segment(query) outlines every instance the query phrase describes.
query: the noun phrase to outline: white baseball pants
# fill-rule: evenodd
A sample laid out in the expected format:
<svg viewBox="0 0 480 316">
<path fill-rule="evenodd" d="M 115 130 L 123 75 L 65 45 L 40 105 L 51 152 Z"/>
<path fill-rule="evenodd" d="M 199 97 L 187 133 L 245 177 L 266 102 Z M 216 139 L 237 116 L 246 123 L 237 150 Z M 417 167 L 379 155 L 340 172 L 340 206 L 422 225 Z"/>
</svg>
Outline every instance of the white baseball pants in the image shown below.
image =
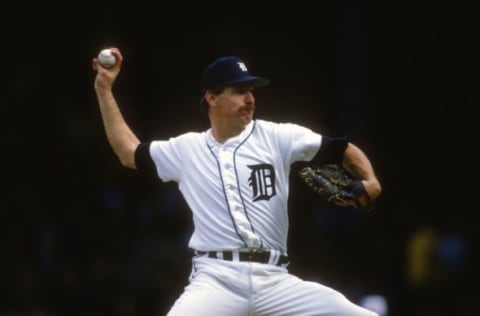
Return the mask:
<svg viewBox="0 0 480 316">
<path fill-rule="evenodd" d="M 189 279 L 189 283 L 166 316 L 309 316 L 378 316 L 377 314 L 351 302 L 341 293 L 333 289 L 315 282 L 305 281 L 289 273 L 286 268 L 267 264 L 229 261 L 202 256 L 193 258 L 192 272 Z"/>
</svg>

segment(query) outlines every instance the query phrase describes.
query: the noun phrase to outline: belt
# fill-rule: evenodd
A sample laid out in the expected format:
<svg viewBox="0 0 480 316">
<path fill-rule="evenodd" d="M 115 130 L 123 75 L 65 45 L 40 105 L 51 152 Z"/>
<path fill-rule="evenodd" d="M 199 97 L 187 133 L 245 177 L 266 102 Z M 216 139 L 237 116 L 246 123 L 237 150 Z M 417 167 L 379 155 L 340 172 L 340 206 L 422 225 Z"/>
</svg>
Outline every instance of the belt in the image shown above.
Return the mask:
<svg viewBox="0 0 480 316">
<path fill-rule="evenodd" d="M 232 251 L 194 251 L 198 255 L 206 255 L 210 258 L 227 260 L 228 261 L 253 262 L 276 265 L 277 266 L 288 265 L 289 263 L 288 257 L 275 251 L 263 250 L 250 250 L 248 251 L 234 250 Z"/>
</svg>

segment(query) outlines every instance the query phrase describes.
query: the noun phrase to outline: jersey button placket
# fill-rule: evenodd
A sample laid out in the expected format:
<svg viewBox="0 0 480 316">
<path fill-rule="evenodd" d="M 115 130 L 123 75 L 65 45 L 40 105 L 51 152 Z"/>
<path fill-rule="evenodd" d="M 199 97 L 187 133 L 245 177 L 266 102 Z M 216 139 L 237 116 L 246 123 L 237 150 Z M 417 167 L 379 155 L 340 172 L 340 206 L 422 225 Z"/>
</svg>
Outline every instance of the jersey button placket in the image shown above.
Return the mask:
<svg viewBox="0 0 480 316">
<path fill-rule="evenodd" d="M 239 234 L 250 244 L 251 240 L 256 238 L 251 230 L 249 222 L 244 212 L 236 183 L 237 181 L 235 170 L 233 167 L 233 155 L 226 150 L 226 148 L 222 148 L 219 152 L 219 162 L 221 169 L 224 182 L 224 188 L 230 210 L 236 226 L 237 226 Z"/>
</svg>

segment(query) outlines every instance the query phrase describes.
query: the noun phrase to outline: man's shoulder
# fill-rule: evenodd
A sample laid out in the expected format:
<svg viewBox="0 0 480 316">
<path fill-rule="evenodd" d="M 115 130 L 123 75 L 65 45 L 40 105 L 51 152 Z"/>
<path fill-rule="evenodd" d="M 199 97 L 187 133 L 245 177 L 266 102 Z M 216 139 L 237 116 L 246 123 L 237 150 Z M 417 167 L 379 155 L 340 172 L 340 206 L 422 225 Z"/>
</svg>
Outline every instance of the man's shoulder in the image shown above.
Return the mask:
<svg viewBox="0 0 480 316">
<path fill-rule="evenodd" d="M 266 128 L 268 129 L 273 128 L 288 129 L 292 127 L 296 127 L 301 125 L 292 122 L 282 121 L 274 121 L 262 119 L 256 119 L 255 121 L 257 126 L 261 128 Z"/>
<path fill-rule="evenodd" d="M 179 136 L 179 137 L 196 138 L 203 137 L 205 133 L 205 131 L 200 131 L 202 132 L 196 131 L 188 131 L 190 132 L 186 132 L 180 135 Z"/>
<path fill-rule="evenodd" d="M 169 138 L 168 141 L 171 142 L 177 142 L 175 143 L 182 142 L 192 142 L 197 141 L 203 138 L 206 132 L 188 131 Z"/>
<path fill-rule="evenodd" d="M 277 126 L 281 125 L 279 124 L 285 124 L 281 122 L 270 121 L 272 120 L 258 119 L 256 119 L 255 122 L 256 126 L 260 127 L 271 128 Z"/>
</svg>

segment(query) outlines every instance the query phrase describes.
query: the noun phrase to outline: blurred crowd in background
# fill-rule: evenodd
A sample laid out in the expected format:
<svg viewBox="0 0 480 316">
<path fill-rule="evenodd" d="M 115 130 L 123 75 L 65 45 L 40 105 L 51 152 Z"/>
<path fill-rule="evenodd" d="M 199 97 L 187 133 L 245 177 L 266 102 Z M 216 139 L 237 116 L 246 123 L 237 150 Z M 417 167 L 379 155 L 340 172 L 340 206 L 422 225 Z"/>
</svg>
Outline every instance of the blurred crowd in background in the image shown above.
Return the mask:
<svg viewBox="0 0 480 316">
<path fill-rule="evenodd" d="M 192 255 L 187 245 L 192 229 L 190 212 L 173 183 L 152 182 L 121 166 L 107 143 L 94 94 L 91 60 L 104 45 L 118 45 L 124 53 L 125 63 L 116 88 L 126 119 L 142 139 L 165 138 L 191 130 L 203 131 L 208 125 L 207 117 L 199 110 L 199 79 L 204 66 L 220 55 L 234 54 L 244 58 L 252 72 L 271 78 L 271 86 L 257 93 L 257 117 L 300 123 L 327 134 L 347 134 L 369 154 L 385 189 L 371 214 L 325 205 L 299 181 L 293 166 L 291 180 L 289 253 L 292 273 L 336 287 L 356 303 L 382 305 L 383 316 L 412 315 L 478 315 L 478 233 L 472 215 L 478 206 L 468 203 L 474 195 L 463 196 L 461 180 L 450 170 L 469 169 L 468 126 L 471 84 L 466 80 L 473 57 L 467 48 L 474 18 L 460 5 L 393 1 L 364 4 L 345 0 L 331 4 L 323 4 L 314 10 L 306 7 L 261 9 L 215 7 L 216 21 L 211 21 L 201 14 L 189 20 L 179 10 L 171 11 L 138 5 L 112 8 L 108 13 L 90 12 L 90 7 L 71 8 L 66 14 L 37 14 L 25 12 L 10 26 L 18 32 L 5 34 L 6 93 L 2 97 L 0 114 L 3 139 L 2 170 L 3 187 L 0 202 L 0 316 L 135 316 L 164 315 L 187 283 Z M 177 23 L 165 20 L 167 11 Z"/>
</svg>

